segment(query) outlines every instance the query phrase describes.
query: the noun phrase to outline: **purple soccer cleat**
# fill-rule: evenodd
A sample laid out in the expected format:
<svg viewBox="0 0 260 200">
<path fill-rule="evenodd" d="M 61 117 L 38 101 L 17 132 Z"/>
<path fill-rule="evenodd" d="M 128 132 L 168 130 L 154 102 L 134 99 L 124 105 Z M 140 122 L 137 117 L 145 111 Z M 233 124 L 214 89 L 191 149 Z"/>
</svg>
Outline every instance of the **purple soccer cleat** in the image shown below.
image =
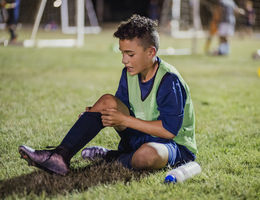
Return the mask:
<svg viewBox="0 0 260 200">
<path fill-rule="evenodd" d="M 55 151 L 57 150 L 35 150 L 27 146 L 23 145 L 18 148 L 21 158 L 25 159 L 28 163 L 28 165 L 31 165 L 39 168 L 45 171 L 52 173 L 54 173 L 65 176 L 69 171 L 69 164 L 65 162 L 61 155 L 60 155 Z"/>
<path fill-rule="evenodd" d="M 93 147 L 88 147 L 82 150 L 81 155 L 83 159 L 92 160 L 92 161 L 99 158 L 104 158 L 110 150 L 107 149 L 103 147 L 97 146 L 91 146 Z"/>
</svg>

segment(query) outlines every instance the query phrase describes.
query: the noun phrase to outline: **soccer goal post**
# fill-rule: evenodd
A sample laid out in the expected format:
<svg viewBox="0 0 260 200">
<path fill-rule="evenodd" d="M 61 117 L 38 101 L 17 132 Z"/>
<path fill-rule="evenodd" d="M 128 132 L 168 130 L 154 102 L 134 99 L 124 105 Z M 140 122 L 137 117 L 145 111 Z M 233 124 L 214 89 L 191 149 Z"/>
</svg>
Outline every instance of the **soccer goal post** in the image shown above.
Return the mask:
<svg viewBox="0 0 260 200">
<path fill-rule="evenodd" d="M 190 46 L 180 49 L 176 49 L 172 47 L 168 47 L 167 49 L 162 49 L 158 54 L 167 55 L 188 55 L 197 53 L 197 38 L 205 37 L 204 31 L 202 29 L 200 15 L 200 0 L 165 0 L 163 4 L 163 8 L 162 12 L 161 21 L 162 26 L 165 26 L 169 20 L 170 28 L 170 33 L 173 38 L 180 39 L 191 39 Z M 167 17 L 170 16 L 170 19 Z"/>
<path fill-rule="evenodd" d="M 75 13 L 75 19 L 76 23 L 75 26 L 69 26 L 68 0 L 60 0 L 61 6 L 61 25 L 62 33 L 69 34 L 76 34 L 76 38 L 64 39 L 36 39 L 36 35 L 37 35 L 42 17 L 48 0 L 41 0 L 39 6 L 38 12 L 36 17 L 30 39 L 24 41 L 24 46 L 27 47 L 76 47 L 82 47 L 84 44 L 84 33 L 93 33 L 98 34 L 101 30 L 98 24 L 93 5 L 91 0 L 76 0 Z M 86 10 L 92 25 L 95 20 L 95 26 L 91 26 L 87 27 L 85 25 L 85 10 Z M 86 9 L 85 7 L 86 4 Z"/>
<path fill-rule="evenodd" d="M 94 8 L 92 1 L 93 0 L 86 0 L 85 3 L 85 9 L 86 9 L 89 20 L 90 26 L 84 26 L 83 30 L 85 34 L 97 34 L 101 31 Z M 69 9 L 68 0 L 64 0 L 62 1 L 61 10 L 61 24 L 62 32 L 65 34 L 76 34 L 78 31 L 76 26 L 70 26 L 69 23 Z M 77 20 L 83 20 L 83 21 L 84 24 L 84 19 L 83 19 L 84 15 L 84 13 L 82 13 L 76 16 L 80 17 L 82 18 Z M 78 9 L 84 8 L 84 5 L 80 4 L 77 4 L 83 7 L 79 8 Z"/>
</svg>

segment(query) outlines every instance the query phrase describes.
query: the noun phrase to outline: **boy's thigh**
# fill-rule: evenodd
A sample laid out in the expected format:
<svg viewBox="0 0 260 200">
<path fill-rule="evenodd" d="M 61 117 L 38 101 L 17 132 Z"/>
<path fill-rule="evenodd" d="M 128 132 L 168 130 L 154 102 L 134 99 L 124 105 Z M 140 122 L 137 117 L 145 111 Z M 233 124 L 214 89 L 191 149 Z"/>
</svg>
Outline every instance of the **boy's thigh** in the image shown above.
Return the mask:
<svg viewBox="0 0 260 200">
<path fill-rule="evenodd" d="M 167 147 L 164 144 L 155 142 L 149 142 L 142 145 L 141 146 L 141 147 L 136 150 L 132 158 L 132 163 L 133 167 L 138 168 L 143 168 L 158 169 L 166 166 L 168 162 L 168 155 L 169 155 Z"/>
<path fill-rule="evenodd" d="M 152 142 L 146 143 L 150 146 L 155 149 L 158 156 L 163 159 L 164 163 L 165 161 L 167 165 L 173 166 L 177 163 L 175 162 L 179 162 L 181 156 L 180 153 L 178 146 L 175 142 L 171 141 L 169 142 L 160 143 L 158 142 Z"/>
<path fill-rule="evenodd" d="M 154 151 L 156 154 L 157 155 L 163 160 L 167 160 L 168 162 L 168 157 L 169 153 L 167 147 L 162 143 L 152 142 L 148 142 L 150 143 L 146 143 L 146 145 L 153 149 L 154 149 Z"/>
</svg>

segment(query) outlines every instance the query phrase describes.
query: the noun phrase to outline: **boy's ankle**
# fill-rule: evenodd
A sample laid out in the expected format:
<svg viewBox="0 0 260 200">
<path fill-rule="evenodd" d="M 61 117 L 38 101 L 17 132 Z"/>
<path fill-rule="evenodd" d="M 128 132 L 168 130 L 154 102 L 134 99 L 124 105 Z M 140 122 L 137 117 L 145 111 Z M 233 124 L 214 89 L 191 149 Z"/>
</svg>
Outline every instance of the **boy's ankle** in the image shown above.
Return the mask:
<svg viewBox="0 0 260 200">
<path fill-rule="evenodd" d="M 70 163 L 70 161 L 73 156 L 72 157 L 71 153 L 68 148 L 62 145 L 58 145 L 60 146 L 57 146 L 55 150 L 57 154 L 61 155 L 66 163 L 69 165 Z"/>
</svg>

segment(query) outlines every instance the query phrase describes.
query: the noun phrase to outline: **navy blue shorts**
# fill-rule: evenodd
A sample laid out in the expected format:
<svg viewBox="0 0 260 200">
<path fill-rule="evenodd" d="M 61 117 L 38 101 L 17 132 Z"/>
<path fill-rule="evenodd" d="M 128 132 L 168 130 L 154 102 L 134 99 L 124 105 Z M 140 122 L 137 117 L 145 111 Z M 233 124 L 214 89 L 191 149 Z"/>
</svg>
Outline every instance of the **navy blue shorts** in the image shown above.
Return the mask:
<svg viewBox="0 0 260 200">
<path fill-rule="evenodd" d="M 171 166 L 175 166 L 182 163 L 195 160 L 196 156 L 189 150 L 184 146 L 180 145 L 176 143 L 171 139 L 165 139 L 157 137 L 152 136 L 134 129 L 128 128 L 123 131 L 119 132 L 118 130 L 118 133 L 121 138 L 121 140 L 118 146 L 118 150 L 126 153 L 135 152 L 142 144 L 150 142 L 155 142 L 163 144 L 167 147 L 169 155 L 168 158 L 168 164 Z"/>
</svg>

